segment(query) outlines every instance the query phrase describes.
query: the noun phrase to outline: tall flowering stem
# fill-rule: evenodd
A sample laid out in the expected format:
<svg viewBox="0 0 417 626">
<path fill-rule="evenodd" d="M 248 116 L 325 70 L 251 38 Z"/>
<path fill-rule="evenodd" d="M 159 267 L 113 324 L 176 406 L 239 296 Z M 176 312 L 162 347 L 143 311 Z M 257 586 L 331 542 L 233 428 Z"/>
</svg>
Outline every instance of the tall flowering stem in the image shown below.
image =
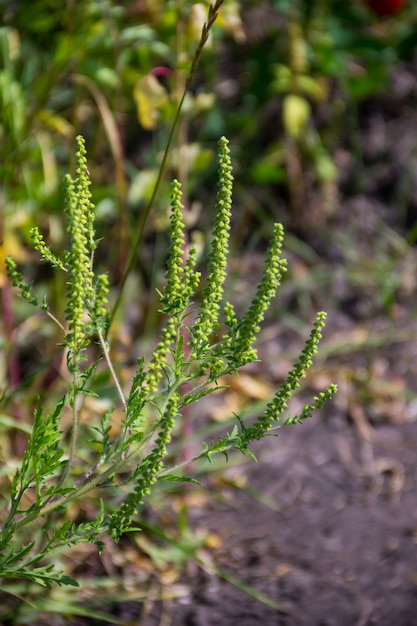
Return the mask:
<svg viewBox="0 0 417 626">
<path fill-rule="evenodd" d="M 282 422 L 282 417 L 295 391 L 299 388 L 301 379 L 305 377 L 307 369 L 311 367 L 314 357 L 317 353 L 319 343 L 322 337 L 322 331 L 325 325 L 326 312 L 319 312 L 308 340 L 292 370 L 288 374 L 286 380 L 280 387 L 267 407 L 263 415 L 259 417 L 251 427 L 242 429 L 242 439 L 243 447 L 254 439 L 259 440 L 276 424 L 291 424 L 299 423 L 311 415 L 313 411 L 321 408 L 324 404 L 336 391 L 336 386 L 332 384 L 315 398 L 313 403 L 305 405 L 300 416 L 288 417 Z"/>
<path fill-rule="evenodd" d="M 110 359 L 105 334 L 107 312 L 106 305 L 108 289 L 108 279 L 106 274 L 99 275 L 95 280 L 93 269 L 94 253 L 97 244 L 94 227 L 94 207 L 90 190 L 90 181 L 87 165 L 85 142 L 83 136 L 77 136 L 76 141 L 76 175 L 74 181 L 69 174 L 65 178 L 66 188 L 66 203 L 67 227 L 70 238 L 70 244 L 65 256 L 65 265 L 68 274 L 66 318 L 68 325 L 68 331 L 66 336 L 67 354 L 67 366 L 73 377 L 72 388 L 67 396 L 72 410 L 72 430 L 68 461 L 64 472 L 61 477 L 60 484 L 64 483 L 69 474 L 74 458 L 78 433 L 79 396 L 85 384 L 85 377 L 79 366 L 85 357 L 83 353 L 93 332 L 97 334 L 112 376 L 124 407 L 126 403 Z M 48 252 L 39 236 L 35 231 L 35 246 L 47 258 Z M 53 255 L 49 260 L 54 261 Z"/>
<path fill-rule="evenodd" d="M 285 273 L 287 266 L 286 260 L 280 258 L 282 247 L 284 232 L 281 224 L 275 224 L 272 239 L 268 250 L 262 277 L 257 289 L 256 295 L 251 304 L 248 310 L 239 324 L 234 324 L 236 331 L 236 338 L 233 357 L 238 367 L 252 361 L 257 360 L 257 354 L 253 344 L 260 330 L 260 323 L 263 321 L 265 313 L 269 307 L 272 299 L 275 296 L 283 275 Z M 230 317 L 229 324 L 233 324 L 233 311 L 229 308 L 226 312 L 226 317 Z"/>
<path fill-rule="evenodd" d="M 226 271 L 229 246 L 233 177 L 228 140 L 223 136 L 219 142 L 218 150 L 219 166 L 218 191 L 216 209 L 216 215 L 213 233 L 213 237 L 209 257 L 207 284 L 202 295 L 202 301 L 199 314 L 193 328 L 192 345 L 197 354 L 203 354 L 209 345 L 210 339 L 218 329 L 220 305 L 223 295 L 223 285 L 227 274 Z"/>
<path fill-rule="evenodd" d="M 162 338 L 155 350 L 148 371 L 146 385 L 150 393 L 156 393 L 167 360 L 167 356 L 178 342 L 183 321 L 183 317 L 198 284 L 201 273 L 193 271 L 196 259 L 196 251 L 194 247 L 189 249 L 187 262 L 184 261 L 184 229 L 181 184 L 175 179 L 171 186 L 171 207 L 170 230 L 169 234 L 170 240 L 169 257 L 167 262 L 166 283 L 164 292 L 161 296 L 162 311 L 170 316 L 162 333 Z"/>
<path fill-rule="evenodd" d="M 86 337 L 89 330 L 85 323 L 86 304 L 93 300 L 94 294 L 92 285 L 94 277 L 92 269 L 92 259 L 94 243 L 93 214 L 94 209 L 89 188 L 90 184 L 87 167 L 85 144 L 83 137 L 78 136 L 76 140 L 77 144 L 76 161 L 76 177 L 73 181 L 70 175 L 66 175 L 66 202 L 67 226 L 70 237 L 70 245 L 67 255 L 66 263 L 68 268 L 66 318 L 68 322 L 69 330 L 67 337 L 67 344 L 69 349 L 68 362 L 70 371 L 74 371 L 82 357 L 81 354 L 86 342 Z"/>
</svg>

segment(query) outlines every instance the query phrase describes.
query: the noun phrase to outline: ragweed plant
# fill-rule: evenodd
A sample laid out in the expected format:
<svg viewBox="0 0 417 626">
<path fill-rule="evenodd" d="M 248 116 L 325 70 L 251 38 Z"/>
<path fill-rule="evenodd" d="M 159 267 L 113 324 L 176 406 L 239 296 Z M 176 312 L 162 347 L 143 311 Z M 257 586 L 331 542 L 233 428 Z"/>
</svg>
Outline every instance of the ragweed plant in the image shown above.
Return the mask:
<svg viewBox="0 0 417 626">
<path fill-rule="evenodd" d="M 26 578 L 48 587 L 53 583 L 76 585 L 76 581 L 55 568 L 52 558 L 57 549 L 86 542 L 94 543 L 101 551 L 103 536 L 108 535 L 117 541 L 124 533 L 140 528 L 140 507 L 156 482 L 169 479 L 182 479 L 182 464 L 173 465 L 168 455 L 171 436 L 185 408 L 217 390 L 220 377 L 237 373 L 242 366 L 258 358 L 254 345 L 264 315 L 277 291 L 287 263 L 280 257 L 283 238 L 282 226 L 276 225 L 266 257 L 264 270 L 254 298 L 246 313 L 239 319 L 231 303 L 224 302 L 223 291 L 226 278 L 233 178 L 227 139 L 219 141 L 219 184 L 216 213 L 207 274 L 200 301 L 196 294 L 203 280 L 196 268 L 196 249 L 185 247 L 180 183 L 172 182 L 170 244 L 165 288 L 161 295 L 161 309 L 167 320 L 150 362 L 140 357 L 130 388 L 125 390 L 119 382 L 111 359 L 108 336 L 110 313 L 106 305 L 109 288 L 108 276 L 94 274 L 94 256 L 98 243 L 94 228 L 94 213 L 83 137 L 77 137 L 76 178 L 66 177 L 66 211 L 69 239 L 68 249 L 59 258 L 46 244 L 38 229 L 31 231 L 32 243 L 43 259 L 64 275 L 66 282 L 66 320 L 60 321 L 52 314 L 46 301 L 38 301 L 10 256 L 6 261 L 9 277 L 25 299 L 39 307 L 60 326 L 71 381 L 64 397 L 60 398 L 50 413 L 44 414 L 41 398 L 37 401 L 31 435 L 20 465 L 12 478 L 9 505 L 3 515 L 0 537 L 0 577 Z M 263 413 L 249 427 L 238 419 L 232 431 L 215 442 L 202 442 L 203 449 L 193 460 L 206 458 L 235 449 L 251 454 L 248 446 L 282 424 L 303 420 L 332 396 L 336 388 L 332 385 L 312 400 L 296 418 L 287 414 L 287 405 L 315 355 L 326 315 L 320 312 L 295 366 Z M 83 395 L 90 393 L 98 363 L 89 361 L 91 343 L 98 343 L 118 393 L 124 417 L 121 429 L 113 435 L 111 410 L 104 413 L 96 424 L 94 441 L 87 441 L 78 434 Z M 69 504 L 82 501 L 93 492 L 102 497 L 96 518 L 87 522 L 72 521 L 68 516 Z M 68 445 L 61 429 L 60 418 L 68 406 L 72 417 L 71 437 Z M 110 486 L 116 495 L 118 507 L 108 506 L 104 493 Z"/>
</svg>

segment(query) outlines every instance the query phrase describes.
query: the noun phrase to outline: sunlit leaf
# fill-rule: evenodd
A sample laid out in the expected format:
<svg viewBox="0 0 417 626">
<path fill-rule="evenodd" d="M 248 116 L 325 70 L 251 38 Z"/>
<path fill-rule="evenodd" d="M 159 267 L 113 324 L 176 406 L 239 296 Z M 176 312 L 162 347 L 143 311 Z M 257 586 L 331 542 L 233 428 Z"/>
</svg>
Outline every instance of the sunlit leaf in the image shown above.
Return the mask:
<svg viewBox="0 0 417 626">
<path fill-rule="evenodd" d="M 134 88 L 133 95 L 136 105 L 138 119 L 142 127 L 148 130 L 154 129 L 158 121 L 161 109 L 168 101 L 168 94 L 163 86 L 153 74 L 147 74 L 138 80 Z"/>
<path fill-rule="evenodd" d="M 294 94 L 290 94 L 284 98 L 283 105 L 283 122 L 286 133 L 295 139 L 299 138 L 311 116 L 311 108 L 309 102 L 303 97 Z"/>
</svg>

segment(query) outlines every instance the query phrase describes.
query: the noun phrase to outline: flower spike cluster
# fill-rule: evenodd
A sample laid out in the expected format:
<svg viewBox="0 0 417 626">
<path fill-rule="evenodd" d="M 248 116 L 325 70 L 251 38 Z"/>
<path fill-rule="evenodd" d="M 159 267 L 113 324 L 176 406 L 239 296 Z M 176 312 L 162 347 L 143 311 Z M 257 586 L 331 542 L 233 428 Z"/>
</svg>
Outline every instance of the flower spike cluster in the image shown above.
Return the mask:
<svg viewBox="0 0 417 626">
<path fill-rule="evenodd" d="M 45 300 L 41 303 L 24 280 L 12 258 L 6 259 L 8 275 L 26 300 L 38 306 L 58 323 L 64 334 L 68 365 L 72 378 L 65 397 L 58 402 L 52 413 L 44 415 L 39 402 L 26 453 L 13 481 L 9 511 L 0 528 L 0 577 L 8 573 L 39 581 L 41 575 L 48 581 L 63 584 L 77 584 L 72 579 L 52 570 L 49 562 L 44 568 L 34 567 L 42 557 L 52 561 L 52 548 L 89 541 L 103 547 L 102 535 L 106 533 L 117 541 L 123 533 L 137 529 L 134 519 L 142 503 L 158 480 L 188 480 L 180 473 L 189 461 L 179 462 L 168 448 L 176 422 L 181 426 L 185 409 L 222 387 L 229 376 L 257 357 L 254 345 L 266 312 L 286 270 L 286 261 L 281 258 L 283 227 L 275 224 L 261 279 L 248 310 L 239 318 L 230 302 L 222 303 L 227 269 L 233 180 L 228 144 L 224 137 L 219 140 L 219 179 L 213 237 L 210 245 L 207 279 L 199 304 L 194 302 L 201 275 L 196 270 L 196 248 L 186 249 L 181 188 L 178 181 L 172 182 L 170 240 L 165 289 L 161 297 L 161 311 L 167 315 L 167 321 L 148 365 L 144 356 L 140 357 L 126 398 L 110 356 L 107 334 L 109 316 L 106 305 L 109 286 L 107 275 L 92 272 L 96 243 L 84 139 L 77 137 L 76 177 L 67 176 L 66 211 L 70 243 L 61 260 L 49 249 L 38 229 L 34 228 L 31 235 L 33 245 L 44 260 L 66 272 L 66 328 L 50 314 Z M 333 385 L 306 404 L 298 416 L 287 416 L 287 406 L 317 351 L 326 315 L 319 312 L 303 351 L 285 380 L 260 416 L 248 427 L 238 418 L 230 433 L 209 444 L 203 442 L 203 452 L 194 456 L 193 461 L 237 449 L 252 456 L 249 446 L 283 424 L 298 423 L 323 406 L 337 388 Z M 124 410 L 123 424 L 116 436 L 113 422 L 113 402 L 101 419 L 94 441 L 79 436 L 81 395 L 91 392 L 98 360 L 86 366 L 82 361 L 91 355 L 86 346 L 97 340 Z M 90 523 L 71 522 L 66 513 L 70 501 L 82 501 L 86 495 L 105 486 L 112 486 L 117 505 L 103 497 L 101 509 Z M 13 545 L 16 536 L 33 522 L 42 530 L 42 553 L 33 555 L 35 542 L 16 550 Z M 72 408 L 72 430 L 68 446 L 59 428 L 60 418 L 64 405 Z M 25 505 L 25 491 L 35 489 L 36 503 L 31 496 Z M 46 522 L 42 528 L 40 518 Z"/>
</svg>

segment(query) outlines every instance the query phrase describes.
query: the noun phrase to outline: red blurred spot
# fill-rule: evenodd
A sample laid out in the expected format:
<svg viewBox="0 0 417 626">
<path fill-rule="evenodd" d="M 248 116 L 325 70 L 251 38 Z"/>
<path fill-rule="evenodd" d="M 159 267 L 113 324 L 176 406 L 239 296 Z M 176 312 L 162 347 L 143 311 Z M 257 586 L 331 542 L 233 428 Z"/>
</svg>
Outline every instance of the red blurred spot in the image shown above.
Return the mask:
<svg viewBox="0 0 417 626">
<path fill-rule="evenodd" d="M 365 0 L 365 2 L 368 7 L 372 12 L 381 17 L 387 16 L 391 16 L 395 14 L 401 10 L 407 4 L 407 0 Z"/>
<path fill-rule="evenodd" d="M 164 66 L 157 66 L 152 69 L 150 73 L 156 77 L 161 76 L 168 76 L 172 75 L 173 71 L 169 68 Z"/>
</svg>

